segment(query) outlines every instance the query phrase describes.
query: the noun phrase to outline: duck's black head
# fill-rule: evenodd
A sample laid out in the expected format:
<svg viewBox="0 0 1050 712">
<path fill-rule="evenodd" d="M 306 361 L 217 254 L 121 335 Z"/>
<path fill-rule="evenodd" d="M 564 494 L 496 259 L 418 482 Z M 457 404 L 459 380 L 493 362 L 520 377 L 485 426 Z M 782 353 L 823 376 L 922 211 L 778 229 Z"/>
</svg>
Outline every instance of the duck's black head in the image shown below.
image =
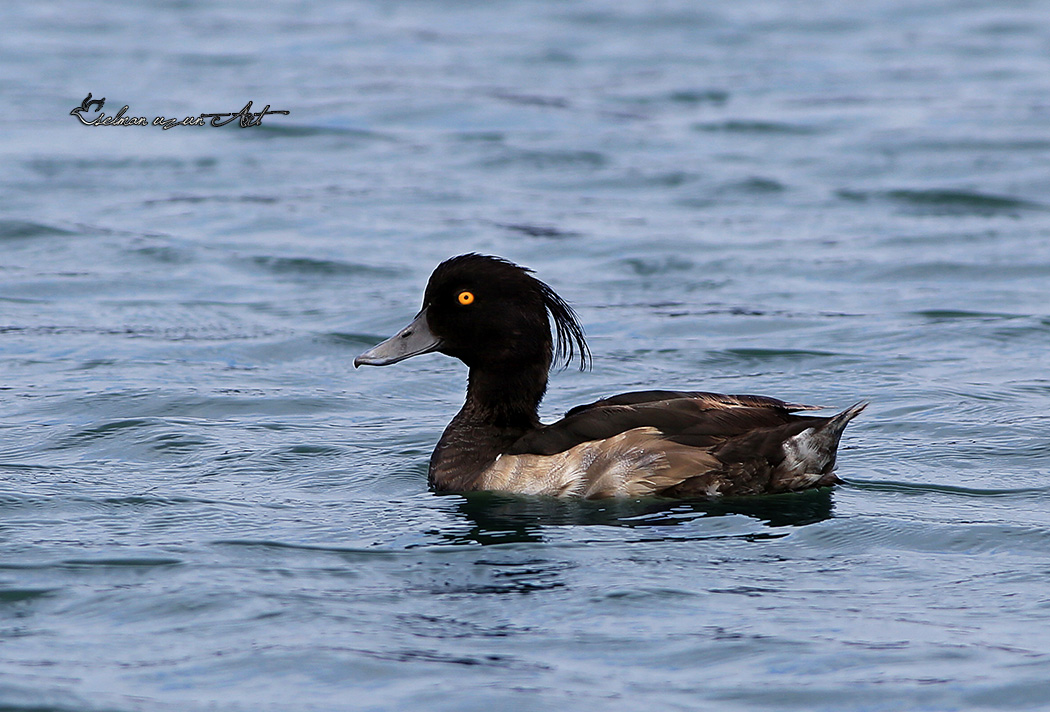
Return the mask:
<svg viewBox="0 0 1050 712">
<path fill-rule="evenodd" d="M 581 327 L 572 308 L 548 286 L 533 276 L 529 270 L 501 258 L 471 253 L 452 258 L 440 264 L 433 272 L 425 290 L 422 309 L 412 323 L 396 335 L 355 359 L 355 364 L 386 365 L 418 354 L 436 351 L 458 358 L 473 370 L 513 372 L 528 367 L 547 370 L 555 359 L 569 363 L 578 355 L 582 370 L 588 363 L 589 353 Z M 552 338 L 550 319 L 554 321 L 554 334 Z"/>
</svg>

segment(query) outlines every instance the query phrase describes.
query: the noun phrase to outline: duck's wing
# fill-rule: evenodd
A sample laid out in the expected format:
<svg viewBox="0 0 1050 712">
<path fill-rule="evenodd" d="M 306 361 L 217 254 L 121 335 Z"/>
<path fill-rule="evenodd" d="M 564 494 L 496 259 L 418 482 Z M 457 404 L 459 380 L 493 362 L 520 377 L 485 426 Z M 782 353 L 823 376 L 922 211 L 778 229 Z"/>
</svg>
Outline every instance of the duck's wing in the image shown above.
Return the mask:
<svg viewBox="0 0 1050 712">
<path fill-rule="evenodd" d="M 825 406 L 820 406 L 791 403 L 770 397 L 754 395 L 729 395 L 710 392 L 651 390 L 630 392 L 609 397 L 587 404 L 577 406 L 566 412 L 567 417 L 593 408 L 611 405 L 634 405 L 679 399 L 689 399 L 713 407 L 768 407 L 784 410 L 790 412 L 820 410 Z"/>
<path fill-rule="evenodd" d="M 698 447 L 708 446 L 725 439 L 758 429 L 774 427 L 806 418 L 792 415 L 793 410 L 814 410 L 819 407 L 793 404 L 769 397 L 744 395 L 726 395 L 702 392 L 645 391 L 621 394 L 571 409 L 562 420 L 529 432 L 514 443 L 508 454 L 540 454 L 549 455 L 564 451 L 584 442 L 605 439 L 636 428 L 655 428 L 664 439 Z"/>
<path fill-rule="evenodd" d="M 791 413 L 801 407 L 768 397 L 653 391 L 614 396 L 570 411 L 564 419 L 521 436 L 489 471 L 492 488 L 522 491 L 516 483 L 531 482 L 539 493 L 596 497 L 610 496 L 689 495 L 710 496 L 785 491 L 835 483 L 832 473 L 839 436 L 846 424 L 864 407 L 860 404 L 830 419 Z"/>
</svg>

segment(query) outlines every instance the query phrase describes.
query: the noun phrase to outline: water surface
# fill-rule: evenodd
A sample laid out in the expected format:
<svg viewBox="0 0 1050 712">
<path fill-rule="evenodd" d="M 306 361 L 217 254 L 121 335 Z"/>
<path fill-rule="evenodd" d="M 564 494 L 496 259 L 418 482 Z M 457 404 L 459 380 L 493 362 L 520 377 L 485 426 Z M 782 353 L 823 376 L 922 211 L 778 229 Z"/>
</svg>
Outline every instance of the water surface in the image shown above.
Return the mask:
<svg viewBox="0 0 1050 712">
<path fill-rule="evenodd" d="M 1050 321 L 1050 18 L 1044 3 L 878 2 L 853 5 L 751 1 L 715 8 L 674 0 L 634 8 L 599 2 L 230 2 L 14 4 L 5 8 L 0 80 L 7 109 L 0 145 L 0 709 L 21 711 L 646 709 L 893 710 L 1045 709 L 1050 699 L 1050 482 L 1048 340 Z M 428 493 L 425 466 L 435 440 L 462 400 L 465 368 L 440 355 L 354 373 L 351 359 L 410 320 L 436 262 L 473 249 L 527 264 L 578 308 L 595 356 L 593 371 L 556 373 L 542 412 L 548 419 L 593 398 L 635 388 L 687 388 L 768 395 L 841 407 L 865 398 L 873 404 L 846 432 L 836 490 L 731 502 L 572 502 Z M 292 112 L 253 128 L 84 127 L 68 113 L 89 93 L 148 117 L 238 111 L 248 101 Z"/>
</svg>

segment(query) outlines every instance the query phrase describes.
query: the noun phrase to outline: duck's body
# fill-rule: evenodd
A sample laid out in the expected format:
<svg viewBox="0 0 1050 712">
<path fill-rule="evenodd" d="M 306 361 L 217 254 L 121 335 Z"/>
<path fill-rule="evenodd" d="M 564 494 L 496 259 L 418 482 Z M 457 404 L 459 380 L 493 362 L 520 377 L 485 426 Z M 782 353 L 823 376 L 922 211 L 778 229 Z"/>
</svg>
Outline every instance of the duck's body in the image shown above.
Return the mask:
<svg viewBox="0 0 1050 712">
<path fill-rule="evenodd" d="M 730 396 L 700 392 L 678 393 L 651 391 L 624 394 L 573 409 L 565 418 L 550 425 L 536 424 L 528 429 L 495 427 L 470 400 L 446 429 L 430 461 L 430 484 L 437 491 L 487 490 L 558 496 L 610 497 L 747 495 L 784 492 L 834 484 L 839 481 L 832 472 L 838 440 L 846 424 L 864 407 L 857 405 L 832 419 L 792 414 L 792 410 L 810 409 L 756 396 Z"/>
<path fill-rule="evenodd" d="M 547 312 L 554 318 L 559 352 L 571 359 L 576 348 L 584 365 L 588 351 L 574 313 L 553 291 L 522 268 L 500 259 L 471 254 L 453 258 L 438 266 L 428 284 L 422 310 L 410 326 L 355 360 L 355 364 L 385 365 L 419 354 L 437 350 L 462 359 L 470 369 L 466 403 L 443 433 L 430 461 L 429 482 L 435 491 L 493 491 L 573 497 L 716 496 L 777 493 L 831 485 L 840 480 L 832 473 L 839 439 L 846 424 L 865 407 L 860 403 L 830 419 L 792 413 L 815 408 L 760 396 L 731 396 L 701 392 L 644 391 L 623 394 L 574 408 L 562 420 L 543 426 L 537 415 L 554 352 Z"/>
</svg>

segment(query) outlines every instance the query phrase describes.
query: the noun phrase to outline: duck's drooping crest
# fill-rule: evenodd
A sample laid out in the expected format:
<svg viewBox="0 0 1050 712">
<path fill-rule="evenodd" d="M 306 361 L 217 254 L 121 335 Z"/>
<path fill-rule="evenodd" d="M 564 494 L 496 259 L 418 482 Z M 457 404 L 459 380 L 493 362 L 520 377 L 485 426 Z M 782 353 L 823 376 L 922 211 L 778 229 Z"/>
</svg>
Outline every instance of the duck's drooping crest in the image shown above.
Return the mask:
<svg viewBox="0 0 1050 712">
<path fill-rule="evenodd" d="M 355 365 L 385 365 L 434 350 L 456 357 L 469 367 L 466 403 L 445 430 L 431 458 L 429 481 L 438 492 L 490 490 L 562 496 L 717 496 L 782 492 L 829 485 L 839 481 L 832 472 L 841 431 L 866 406 L 858 404 L 829 419 L 794 413 L 817 408 L 760 396 L 735 396 L 693 391 L 650 391 L 626 393 L 572 409 L 563 420 L 544 426 L 536 416 L 553 362 L 567 365 L 577 357 L 583 370 L 591 356 L 574 309 L 529 270 L 504 259 L 471 253 L 446 260 L 435 269 L 425 289 L 422 308 L 410 325 L 356 359 Z"/>
</svg>

